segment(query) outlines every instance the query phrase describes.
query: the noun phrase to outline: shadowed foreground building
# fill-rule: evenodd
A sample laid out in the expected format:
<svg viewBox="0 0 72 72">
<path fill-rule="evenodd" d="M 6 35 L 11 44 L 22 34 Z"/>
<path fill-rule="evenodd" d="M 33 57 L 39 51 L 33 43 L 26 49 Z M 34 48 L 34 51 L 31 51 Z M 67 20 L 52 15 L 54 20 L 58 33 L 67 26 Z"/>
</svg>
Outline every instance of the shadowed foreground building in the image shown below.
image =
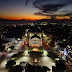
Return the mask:
<svg viewBox="0 0 72 72">
<path fill-rule="evenodd" d="M 2 28 L 1 21 L 1 17 L 0 19 L 0 37 L 1 39 Z"/>
<path fill-rule="evenodd" d="M 1 19 L 0 17 L 0 47 L 1 49 L 2 41 L 1 36 L 2 30 Z"/>
</svg>

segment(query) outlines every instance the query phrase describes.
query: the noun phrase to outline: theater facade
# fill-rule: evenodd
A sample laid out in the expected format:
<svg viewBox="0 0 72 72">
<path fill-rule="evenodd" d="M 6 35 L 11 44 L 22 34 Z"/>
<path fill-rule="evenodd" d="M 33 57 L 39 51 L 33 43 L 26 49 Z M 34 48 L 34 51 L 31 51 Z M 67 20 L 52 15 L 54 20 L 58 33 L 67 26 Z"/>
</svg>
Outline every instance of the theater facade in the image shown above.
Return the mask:
<svg viewBox="0 0 72 72">
<path fill-rule="evenodd" d="M 29 38 L 29 46 L 36 48 L 42 46 L 42 38 L 38 36 L 35 34 L 35 35 Z"/>
</svg>

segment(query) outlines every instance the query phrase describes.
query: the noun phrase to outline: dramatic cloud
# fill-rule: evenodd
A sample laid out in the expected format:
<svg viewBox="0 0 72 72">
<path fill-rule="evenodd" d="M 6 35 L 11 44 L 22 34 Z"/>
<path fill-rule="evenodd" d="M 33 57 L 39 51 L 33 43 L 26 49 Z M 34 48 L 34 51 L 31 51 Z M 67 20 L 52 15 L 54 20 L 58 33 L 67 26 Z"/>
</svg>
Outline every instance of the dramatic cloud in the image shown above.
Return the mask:
<svg viewBox="0 0 72 72">
<path fill-rule="evenodd" d="M 58 4 L 54 4 L 52 5 L 48 4 L 46 5 L 42 5 L 41 7 L 35 6 L 40 10 L 42 11 L 40 12 L 34 13 L 34 15 L 38 15 L 47 16 L 52 16 L 50 17 L 54 18 L 56 18 L 54 17 L 58 15 L 52 14 L 57 11 L 58 11 L 58 9 L 66 5 Z"/>
<path fill-rule="evenodd" d="M 33 4 L 35 8 L 38 8 L 41 11 L 34 13 L 34 15 L 41 15 L 41 16 L 51 16 L 54 19 L 56 16 L 59 16 L 62 17 L 62 16 L 69 16 L 72 17 L 72 12 L 68 12 L 69 10 L 64 10 L 64 9 L 62 10 L 62 12 L 60 13 L 60 11 L 59 10 L 69 5 L 72 4 L 72 0 L 34 0 Z M 59 12 L 60 14 L 56 14 L 56 12 Z M 66 13 L 67 11 L 68 13 Z M 61 13 L 63 13 L 62 15 Z M 29 0 L 28 0 L 29 1 Z M 27 5 L 27 4 L 26 4 Z"/>
<path fill-rule="evenodd" d="M 72 16 L 72 12 L 68 13 L 67 12 L 66 16 Z"/>
<path fill-rule="evenodd" d="M 38 1 L 34 1 L 36 2 L 33 2 L 33 5 L 37 8 L 39 8 L 39 6 L 35 5 L 39 2 Z"/>
<path fill-rule="evenodd" d="M 27 5 L 29 1 L 30 0 L 27 0 L 25 4 L 26 4 L 26 7 Z"/>
<path fill-rule="evenodd" d="M 58 9 L 62 8 L 62 7 L 66 5 L 58 4 L 48 4 L 46 5 L 42 5 L 41 8 L 38 9 L 42 10 L 43 13 L 52 13 L 58 11 Z"/>
</svg>

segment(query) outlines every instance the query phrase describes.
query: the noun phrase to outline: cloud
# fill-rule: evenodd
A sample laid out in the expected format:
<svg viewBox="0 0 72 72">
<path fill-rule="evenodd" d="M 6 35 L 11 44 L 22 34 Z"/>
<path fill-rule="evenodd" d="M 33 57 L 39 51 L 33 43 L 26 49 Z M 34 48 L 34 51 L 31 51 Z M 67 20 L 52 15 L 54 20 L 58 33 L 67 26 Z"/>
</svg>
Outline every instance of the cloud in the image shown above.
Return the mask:
<svg viewBox="0 0 72 72">
<path fill-rule="evenodd" d="M 57 10 L 65 5 L 57 4 L 53 5 L 47 4 L 49 5 L 44 5 L 40 7 L 36 6 L 38 8 L 40 8 L 38 9 L 42 11 L 35 13 L 34 14 L 34 15 L 38 15 L 45 16 L 50 16 L 54 18 L 58 15 L 53 14 L 55 13 L 53 12 L 59 11 Z M 60 16 L 61 16 L 61 15 L 60 14 Z"/>
<path fill-rule="evenodd" d="M 52 18 L 54 19 L 56 16 L 60 16 L 61 18 L 62 16 L 70 16 L 72 18 L 72 12 L 70 12 L 70 13 L 68 12 L 69 10 L 64 10 L 62 12 L 59 11 L 61 9 L 65 7 L 72 3 L 72 1 L 71 0 L 34 0 L 34 1 L 32 1 L 35 8 L 38 8 L 39 9 L 39 12 L 34 13 L 34 15 L 41 15 L 41 16 L 46 16 L 46 17 L 50 16 Z M 56 14 L 56 12 L 60 12 L 60 14 Z M 26 1 L 26 6 L 29 0 Z M 61 13 L 63 13 L 62 15 Z M 30 0 L 31 1 L 31 0 Z M 70 16 L 71 15 L 71 16 Z"/>
<path fill-rule="evenodd" d="M 42 5 L 42 7 L 38 9 L 43 10 L 43 12 L 52 12 L 59 11 L 57 10 L 61 8 L 66 5 L 58 4 L 45 4 L 47 5 Z"/>
<path fill-rule="evenodd" d="M 57 15 L 53 13 L 59 10 L 58 9 L 62 8 L 62 7 L 66 5 L 64 4 L 65 5 L 60 4 L 48 4 L 44 5 L 40 6 L 42 7 L 35 6 L 41 11 L 33 14 L 36 15 L 40 15 L 45 16 L 49 16 L 53 17 L 54 14 L 54 18 L 56 16 L 60 16 L 62 15 Z"/>
<path fill-rule="evenodd" d="M 71 20 L 72 18 L 72 12 L 65 14 L 65 16 L 69 16 Z"/>
<path fill-rule="evenodd" d="M 36 12 L 38 13 L 34 13 L 34 15 L 38 15 L 45 16 L 52 16 L 49 14 L 45 14 L 41 12 Z"/>
<path fill-rule="evenodd" d="M 55 15 L 54 12 L 58 11 L 58 10 L 66 5 L 67 4 L 49 4 L 41 5 L 37 5 L 39 4 L 38 0 L 34 1 L 36 2 L 33 2 L 33 6 L 34 5 L 36 9 L 37 7 L 40 11 L 41 12 L 37 12 L 33 14 L 36 15 L 47 16 L 51 16 L 53 19 L 57 16 L 59 15 Z M 48 0 L 46 0 L 46 1 L 47 1 Z M 44 2 L 44 1 L 43 0 L 43 2 Z M 41 1 L 41 3 L 42 3 L 42 2 Z M 60 16 L 61 16 L 61 15 L 60 14 Z"/>
<path fill-rule="evenodd" d="M 33 4 L 36 8 L 40 7 L 36 5 L 38 2 L 38 1 L 34 1 Z"/>
<path fill-rule="evenodd" d="M 30 0 L 28 0 L 26 2 L 25 1 L 26 7 L 29 1 Z"/>
<path fill-rule="evenodd" d="M 36 12 L 38 13 L 34 13 L 34 15 L 44 15 L 40 12 Z"/>
<path fill-rule="evenodd" d="M 72 12 L 68 13 L 67 12 L 66 16 L 72 16 Z"/>
</svg>

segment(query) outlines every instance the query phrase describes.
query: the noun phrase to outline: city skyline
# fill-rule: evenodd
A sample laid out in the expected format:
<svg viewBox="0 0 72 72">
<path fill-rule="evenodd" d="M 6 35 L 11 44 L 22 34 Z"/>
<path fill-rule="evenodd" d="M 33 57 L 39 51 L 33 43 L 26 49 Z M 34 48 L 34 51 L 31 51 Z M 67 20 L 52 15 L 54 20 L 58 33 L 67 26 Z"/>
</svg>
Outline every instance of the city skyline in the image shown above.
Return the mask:
<svg viewBox="0 0 72 72">
<path fill-rule="evenodd" d="M 11 0 L 0 0 L 0 18 L 4 19 L 15 20 L 19 20 L 23 19 L 28 20 L 33 20 L 46 19 L 50 19 L 59 20 L 66 19 L 71 20 L 72 18 L 72 10 L 71 5 L 72 7 L 72 1 L 70 0 L 64 0 L 66 1 L 60 0 L 13 0 L 15 1 Z"/>
</svg>

